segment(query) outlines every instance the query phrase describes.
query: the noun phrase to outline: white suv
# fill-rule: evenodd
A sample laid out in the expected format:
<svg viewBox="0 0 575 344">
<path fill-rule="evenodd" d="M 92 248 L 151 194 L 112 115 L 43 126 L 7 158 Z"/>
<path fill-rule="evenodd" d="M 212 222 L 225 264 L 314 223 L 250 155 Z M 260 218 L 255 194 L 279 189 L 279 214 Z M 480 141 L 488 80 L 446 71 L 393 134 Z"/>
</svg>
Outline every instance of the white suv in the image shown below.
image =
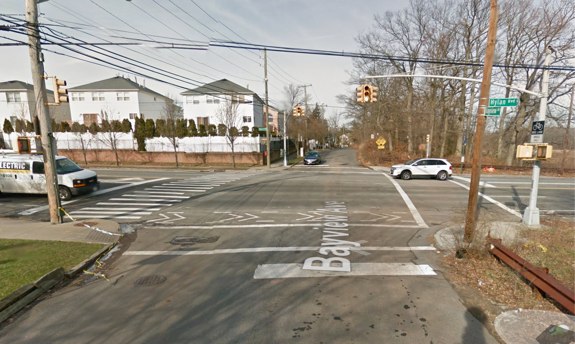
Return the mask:
<svg viewBox="0 0 575 344">
<path fill-rule="evenodd" d="M 392 176 L 407 180 L 411 179 L 413 177 L 434 177 L 440 180 L 446 180 L 452 176 L 452 166 L 446 159 L 428 158 L 421 158 L 408 161 L 406 163 L 392 166 L 390 172 Z"/>
</svg>

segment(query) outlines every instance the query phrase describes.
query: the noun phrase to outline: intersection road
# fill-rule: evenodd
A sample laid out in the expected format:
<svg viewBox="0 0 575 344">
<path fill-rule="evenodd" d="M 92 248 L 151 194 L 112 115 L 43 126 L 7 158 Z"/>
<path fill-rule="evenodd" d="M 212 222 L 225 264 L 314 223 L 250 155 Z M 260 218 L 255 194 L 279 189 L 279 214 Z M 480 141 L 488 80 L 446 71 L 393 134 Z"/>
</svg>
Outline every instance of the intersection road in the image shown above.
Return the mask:
<svg viewBox="0 0 575 344">
<path fill-rule="evenodd" d="M 138 230 L 124 238 L 118 256 L 105 271 L 106 278 L 84 278 L 45 299 L 0 332 L 0 341 L 12 342 L 67 343 L 374 343 L 386 342 L 409 343 L 493 343 L 497 342 L 466 309 L 442 274 L 431 236 L 435 230 L 459 215 L 455 205 L 465 201 L 466 193 L 453 183 L 430 180 L 412 181 L 414 197 L 405 193 L 401 184 L 378 171 L 357 166 L 352 151 L 331 151 L 324 165 L 258 171 L 235 179 L 235 172 L 225 172 L 232 180 L 214 190 L 177 202 L 132 224 Z M 425 189 L 442 196 L 429 200 Z M 492 211 L 508 217 L 504 210 L 495 207 Z M 168 183 L 186 184 L 186 177 Z"/>
</svg>

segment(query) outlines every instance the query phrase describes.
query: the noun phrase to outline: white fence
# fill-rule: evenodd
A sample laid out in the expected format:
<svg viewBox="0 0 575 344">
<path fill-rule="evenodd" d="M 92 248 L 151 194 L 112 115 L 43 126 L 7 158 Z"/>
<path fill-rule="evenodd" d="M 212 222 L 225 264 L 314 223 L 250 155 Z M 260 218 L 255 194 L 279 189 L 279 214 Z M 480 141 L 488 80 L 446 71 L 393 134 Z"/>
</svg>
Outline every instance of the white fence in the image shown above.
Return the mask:
<svg viewBox="0 0 575 344">
<path fill-rule="evenodd" d="M 137 150 L 137 143 L 132 133 L 99 133 L 95 134 L 85 133 L 58 132 L 54 134 L 59 149 L 85 149 L 89 150 L 104 149 L 112 149 L 112 142 L 119 149 L 124 149 Z M 210 136 L 206 137 L 186 137 L 181 139 L 177 139 L 177 150 L 181 152 L 194 153 L 223 152 L 231 152 L 231 146 L 225 137 L 217 136 Z M 260 152 L 260 137 L 237 137 L 234 143 L 234 152 Z M 146 139 L 146 150 L 150 152 L 173 152 L 174 149 L 170 139 L 165 137 Z M 34 137 L 35 133 L 29 133 L 25 134 L 17 133 L 8 134 L 4 133 L 0 133 L 3 137 L 6 148 L 16 150 L 17 146 L 16 142 L 18 137 L 23 136 Z M 32 150 L 35 150 L 35 142 L 31 139 L 31 144 Z"/>
</svg>

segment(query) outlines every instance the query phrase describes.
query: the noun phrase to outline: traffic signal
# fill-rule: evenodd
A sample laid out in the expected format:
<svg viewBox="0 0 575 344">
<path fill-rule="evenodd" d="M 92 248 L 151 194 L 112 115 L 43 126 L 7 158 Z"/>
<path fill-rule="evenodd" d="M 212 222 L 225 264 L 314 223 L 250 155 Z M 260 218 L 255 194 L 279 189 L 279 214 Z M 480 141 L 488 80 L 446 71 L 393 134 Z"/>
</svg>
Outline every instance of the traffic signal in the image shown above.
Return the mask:
<svg viewBox="0 0 575 344">
<path fill-rule="evenodd" d="M 363 97 L 363 84 L 362 86 L 358 86 L 356 89 L 357 95 L 357 102 L 362 103 L 364 98 Z"/>
<path fill-rule="evenodd" d="M 298 105 L 299 106 L 294 107 L 293 111 L 293 115 L 296 116 L 302 116 L 304 113 L 304 111 L 302 107 Z"/>
<path fill-rule="evenodd" d="M 360 86 L 356 89 L 357 93 L 357 102 L 361 103 L 372 102 L 378 101 L 377 100 L 377 94 L 378 88 L 374 86 L 366 84 Z"/>
<path fill-rule="evenodd" d="M 372 94 L 371 86 L 369 85 L 364 85 L 363 88 L 363 98 L 362 102 L 371 102 L 371 98 Z"/>
<path fill-rule="evenodd" d="M 370 86 L 371 90 L 371 96 L 370 100 L 371 102 L 375 102 L 377 101 L 378 89 L 376 86 Z"/>
<path fill-rule="evenodd" d="M 55 103 L 58 104 L 62 102 L 68 102 L 68 91 L 65 87 L 67 84 L 65 80 L 61 80 L 56 77 L 54 77 L 54 95 Z"/>
</svg>

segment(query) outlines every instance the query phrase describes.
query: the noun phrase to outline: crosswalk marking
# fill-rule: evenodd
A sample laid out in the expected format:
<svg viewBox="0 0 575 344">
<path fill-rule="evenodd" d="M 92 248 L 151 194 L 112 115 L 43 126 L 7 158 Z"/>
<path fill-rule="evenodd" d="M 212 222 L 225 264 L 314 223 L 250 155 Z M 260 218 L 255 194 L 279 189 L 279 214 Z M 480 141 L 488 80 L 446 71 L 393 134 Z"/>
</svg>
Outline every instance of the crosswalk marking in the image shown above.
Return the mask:
<svg viewBox="0 0 575 344">
<path fill-rule="evenodd" d="M 210 176 L 206 175 L 193 177 L 188 179 L 180 179 L 169 182 L 164 178 L 156 180 L 165 182 L 160 185 L 155 185 L 147 187 L 142 190 L 132 190 L 125 194 L 113 197 L 103 202 L 98 202 L 95 206 L 83 208 L 75 211 L 71 211 L 70 214 L 73 218 L 103 218 L 136 220 L 140 218 L 162 210 L 162 209 L 184 201 L 190 199 L 192 194 L 206 193 L 216 187 L 247 177 L 254 175 L 254 173 L 244 173 L 238 176 L 222 175 Z M 132 186 L 144 184 L 143 182 L 132 183 Z M 122 189 L 131 185 L 122 185 Z"/>
</svg>

